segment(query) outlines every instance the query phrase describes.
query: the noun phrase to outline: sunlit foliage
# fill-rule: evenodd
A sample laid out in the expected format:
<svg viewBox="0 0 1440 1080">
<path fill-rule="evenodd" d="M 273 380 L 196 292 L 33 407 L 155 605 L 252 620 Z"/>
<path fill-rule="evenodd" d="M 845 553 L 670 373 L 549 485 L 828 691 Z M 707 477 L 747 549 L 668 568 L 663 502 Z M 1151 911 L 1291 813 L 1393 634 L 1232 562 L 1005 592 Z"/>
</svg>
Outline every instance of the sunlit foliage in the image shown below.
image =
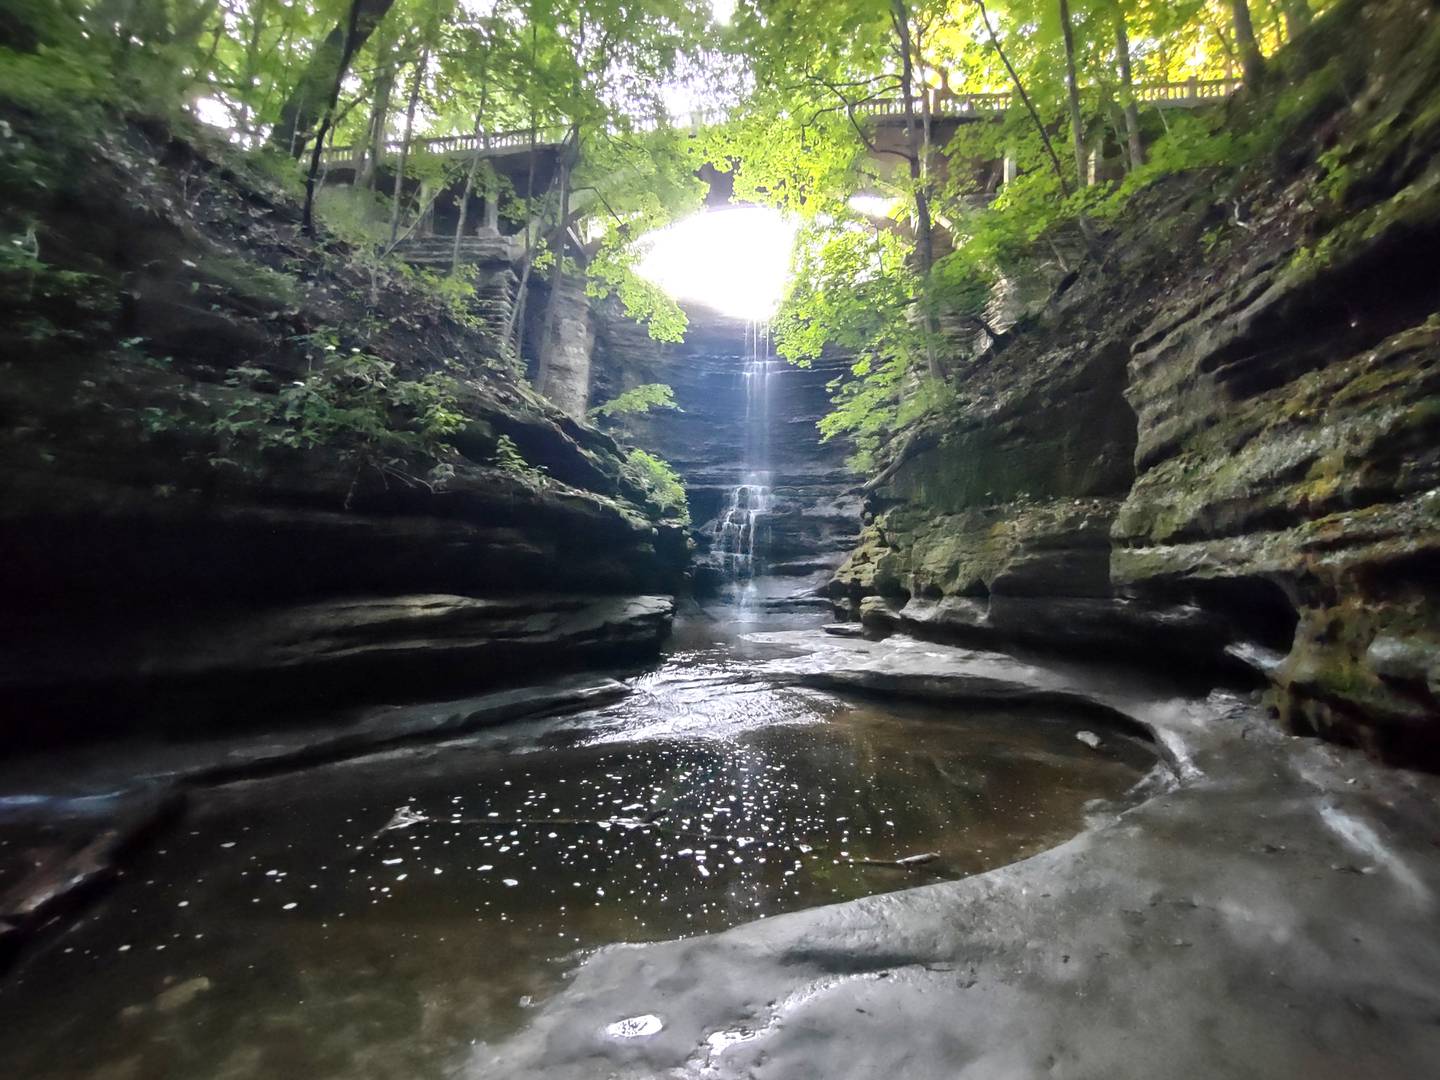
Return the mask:
<svg viewBox="0 0 1440 1080">
<path fill-rule="evenodd" d="M 873 458 L 921 407 L 934 409 L 967 356 L 967 342 L 990 337 L 985 311 L 990 287 L 1026 259 L 1069 260 L 1136 191 L 1164 174 L 1236 160 L 1249 151 L 1212 116 L 1151 108 L 1136 88 L 1188 80 L 1264 80 L 1269 57 L 1327 6 L 1323 0 L 744 0 L 722 26 L 704 5 L 666 0 L 14 0 L 0 19 L 0 98 L 67 130 L 95 130 L 117 116 L 200 117 L 296 193 L 308 179 L 306 227 L 315 190 L 318 226 L 347 242 L 358 260 L 383 271 L 444 189 L 504 191 L 507 230 L 524 239 L 523 282 L 548 277 L 554 296 L 569 274 L 583 274 L 589 296 L 612 296 L 662 341 L 682 338 L 686 319 L 674 301 L 635 274 L 637 241 L 702 203 L 701 165 L 732 173 L 736 199 L 770 204 L 805 220 L 793 287 L 778 326 L 781 351 L 799 362 L 836 349 L 855 365 L 823 430 L 857 437 L 863 458 Z M 491 175 L 478 154 L 426 152 L 425 139 L 463 135 L 479 147 L 519 131 L 555 148 L 553 174 L 524 183 Z M 26 236 L 30 223 L 16 210 L 5 219 L 8 278 L 24 289 L 63 290 L 77 283 L 52 276 Z M 1003 117 L 963 127 L 946 146 L 936 141 L 931 111 L 957 94 L 1009 94 Z M 361 164 L 350 193 L 322 191 L 316 143 L 350 148 Z M 51 185 L 64 166 L 8 147 L 0 165 L 16 184 Z M 473 294 L 457 248 L 451 273 L 415 278 L 462 315 Z M 870 112 L 904 117 L 899 141 L 879 146 Z M 887 202 L 878 218 L 854 209 L 855 195 Z M 998 192 L 991 174 L 1004 159 L 1014 175 Z M 518 319 L 505 331 L 518 340 L 527 324 Z"/>
</svg>

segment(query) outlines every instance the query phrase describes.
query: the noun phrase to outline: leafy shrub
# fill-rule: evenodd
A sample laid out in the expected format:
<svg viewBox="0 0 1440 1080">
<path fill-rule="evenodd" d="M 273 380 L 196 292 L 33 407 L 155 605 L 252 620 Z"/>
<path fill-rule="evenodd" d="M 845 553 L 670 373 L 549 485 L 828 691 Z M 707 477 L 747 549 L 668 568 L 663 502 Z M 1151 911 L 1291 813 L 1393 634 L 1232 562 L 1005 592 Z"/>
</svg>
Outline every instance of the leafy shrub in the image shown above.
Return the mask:
<svg viewBox="0 0 1440 1080">
<path fill-rule="evenodd" d="M 640 449 L 631 449 L 622 467 L 625 477 L 644 490 L 649 498 L 667 515 L 683 525 L 690 525 L 690 516 L 687 497 L 681 477 L 667 461 Z"/>
<path fill-rule="evenodd" d="M 8 236 L 0 231 L 0 311 L 8 313 L 0 339 L 32 346 L 51 344 L 60 340 L 79 340 L 92 330 L 105 326 L 118 305 L 112 284 L 92 274 L 55 267 L 40 257 L 35 232 L 31 229 L 21 236 Z"/>
<path fill-rule="evenodd" d="M 523 455 L 515 442 L 510 436 L 502 434 L 499 438 L 492 459 L 494 464 L 503 471 L 513 474 L 536 486 L 543 487 L 548 483 L 548 477 L 543 466 L 532 465 Z"/>
<path fill-rule="evenodd" d="M 473 282 L 473 267 L 461 267 L 459 273 L 452 275 L 421 268 L 411 268 L 402 263 L 400 267 L 404 275 L 416 285 L 444 306 L 447 312 L 454 320 L 470 329 L 479 329 L 485 324 L 475 306 L 477 291 Z"/>
<path fill-rule="evenodd" d="M 237 391 L 226 410 L 209 420 L 208 431 L 219 439 L 220 449 L 211 464 L 239 465 L 228 453 L 250 449 L 260 452 L 333 447 L 359 471 L 365 467 L 413 481 L 404 468 L 416 458 L 434 463 L 429 473 L 432 487 L 454 473 L 447 461 L 456 454 L 447 440 L 467 422 L 457 403 L 458 383 L 448 375 L 433 372 L 417 380 L 399 377 L 394 363 L 356 349 L 344 353 L 334 342 L 334 331 L 320 331 L 303 339 L 322 346 L 318 365 L 310 373 L 270 394 L 261 388 L 273 377 L 263 368 L 244 364 L 231 370 L 226 383 Z M 190 423 L 152 408 L 142 422 L 150 433 Z"/>
<path fill-rule="evenodd" d="M 373 190 L 344 186 L 324 186 L 319 189 L 316 199 L 316 215 L 327 231 L 360 253 L 370 255 L 389 242 L 389 202 Z M 275 163 L 295 177 L 299 175 L 289 159 Z M 275 161 L 274 152 L 267 152 L 264 160 Z"/>
</svg>

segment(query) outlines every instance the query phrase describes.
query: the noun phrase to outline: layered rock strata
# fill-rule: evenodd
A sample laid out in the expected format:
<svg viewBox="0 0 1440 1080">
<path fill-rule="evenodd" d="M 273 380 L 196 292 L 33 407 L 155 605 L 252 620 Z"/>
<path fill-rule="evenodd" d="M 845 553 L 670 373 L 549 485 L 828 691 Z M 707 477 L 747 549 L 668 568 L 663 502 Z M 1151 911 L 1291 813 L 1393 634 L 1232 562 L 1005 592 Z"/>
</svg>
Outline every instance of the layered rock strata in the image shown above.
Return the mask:
<svg viewBox="0 0 1440 1080">
<path fill-rule="evenodd" d="M 11 127 L 33 141 L 38 162 L 65 162 L 64 183 L 12 193 L 39 224 L 46 265 L 68 274 L 0 290 L 5 317 L 0 437 L 0 585 L 7 603 L 0 629 L 1 737 L 51 730 L 53 704 L 71 712 L 65 733 L 102 727 L 115 709 L 138 724 L 175 683 L 201 680 L 193 656 L 223 657 L 235 697 L 273 705 L 277 690 L 263 628 L 285 627 L 286 669 L 307 669 L 310 699 L 350 696 L 359 684 L 391 697 L 424 697 L 433 665 L 398 662 L 420 643 L 481 683 L 655 650 L 668 622 L 668 602 L 627 600 L 673 592 L 685 572 L 685 538 L 625 475 L 614 440 L 546 402 L 517 376 L 487 319 L 386 269 L 370 269 L 334 238 L 303 236 L 297 204 L 198 133 L 119 126 L 83 150 L 15 115 Z M 422 425 L 448 409 L 464 418 L 448 453 L 427 459 Z M 603 615 L 571 634 L 558 592 Z M 336 634 L 364 639 L 364 660 L 333 665 Z M 317 392 L 308 377 L 348 357 L 354 371 Z M 438 617 L 430 594 L 445 594 L 455 617 Z M 369 616 L 400 610 L 426 612 L 426 620 Z"/>
<path fill-rule="evenodd" d="M 768 367 L 765 414 L 759 422 L 749 411 L 754 401 L 745 383 L 752 360 L 766 354 L 766 329 L 692 305 L 687 307 L 689 329 L 682 345 L 661 345 L 647 339 L 639 327 L 610 310 L 603 311 L 598 332 L 591 400 L 605 401 L 638 384 L 659 382 L 672 386 L 678 407 L 627 420 L 625 426 L 633 439 L 671 462 L 685 480 L 698 545 L 695 580 L 698 592 L 714 591 L 727 576 L 718 536 L 734 491 L 755 470 L 768 490 L 766 511 L 758 520 L 756 572 L 790 581 L 798 592 L 821 584 L 852 546 L 859 525 L 860 501 L 852 492 L 858 480 L 845 465 L 846 448 L 839 442 L 823 443 L 815 424 L 828 409 L 827 384 L 844 370 L 841 361 L 830 360 L 802 369 L 775 358 Z"/>
<path fill-rule="evenodd" d="M 870 519 L 861 544 L 831 583 L 834 597 L 874 621 L 992 640 L 1017 640 L 1193 669 L 1246 665 L 1269 682 L 1274 708 L 1297 730 L 1320 732 L 1408 763 L 1440 765 L 1440 383 L 1440 295 L 1431 265 L 1440 235 L 1440 31 L 1424 4 L 1342 5 L 1276 59 L 1272 91 L 1232 102 L 1226 124 L 1262 148 L 1245 167 L 1172 177 L 1143 192 L 1101 239 L 1102 251 L 987 353 L 966 363 L 956 380 L 962 404 L 954 414 L 918 434 L 897 469 L 870 493 Z"/>
</svg>

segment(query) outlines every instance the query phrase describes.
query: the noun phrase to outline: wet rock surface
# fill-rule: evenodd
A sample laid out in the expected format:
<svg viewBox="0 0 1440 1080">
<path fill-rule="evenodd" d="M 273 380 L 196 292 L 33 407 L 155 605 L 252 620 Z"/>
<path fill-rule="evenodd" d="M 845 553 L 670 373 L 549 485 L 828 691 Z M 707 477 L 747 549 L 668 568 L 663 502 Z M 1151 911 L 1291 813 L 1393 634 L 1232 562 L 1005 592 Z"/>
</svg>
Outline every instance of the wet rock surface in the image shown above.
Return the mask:
<svg viewBox="0 0 1440 1080">
<path fill-rule="evenodd" d="M 437 741 L 506 723 L 594 708 L 629 695 L 626 685 L 604 677 L 577 676 L 540 685 L 495 692 L 463 699 L 401 706 L 382 706 L 314 718 L 276 730 L 220 735 L 210 730 L 198 738 L 161 739 L 136 737 L 55 751 L 11 755 L 0 770 L 0 969 L 124 875 L 125 866 L 176 820 L 195 790 L 248 778 L 299 771 L 409 743 Z"/>
<path fill-rule="evenodd" d="M 431 594 L 327 601 L 263 612 L 235 611 L 208 614 L 202 623 L 183 619 L 146 630 L 109 624 L 94 638 L 77 637 L 68 625 L 39 624 L 0 669 L 0 689 L 44 691 L 41 701 L 97 699 L 115 688 L 149 704 L 156 726 L 212 732 L 245 711 L 268 706 L 276 715 L 376 699 L 423 684 L 430 689 L 517 682 L 526 675 L 603 662 L 622 662 L 654 656 L 669 628 L 675 605 L 670 597 L 518 596 L 495 599 Z M 12 741 L 44 741 L 45 733 L 16 719 L 8 733 Z M 185 707 L 216 713 L 220 722 L 186 721 Z M 212 703 L 225 693 L 233 696 L 226 705 Z M 104 713 L 90 715 L 98 729 Z"/>
<path fill-rule="evenodd" d="M 309 1075 L 664 1076 L 679 1073 L 722 1077 L 1031 1076 L 1053 1070 L 1108 1076 L 1418 1077 L 1439 1050 L 1440 950 L 1432 939 L 1440 877 L 1436 780 L 1372 765 L 1355 752 L 1281 734 L 1252 700 L 1222 693 L 1191 697 L 1128 671 L 944 646 L 896 635 L 872 642 L 815 629 L 752 633 L 717 656 L 688 628 L 675 645 L 679 669 L 640 678 L 631 697 L 598 711 L 530 721 L 317 770 L 193 791 L 186 817 L 124 864 L 119 886 L 81 923 L 30 953 L 0 994 L 29 1017 L 0 1055 L 24 1076 L 101 1076 L 109 1069 L 304 1068 Z M 34 861 L 47 823 L 50 848 L 78 853 L 112 843 L 116 782 L 261 773 L 305 763 L 296 745 L 272 739 L 194 747 L 110 750 L 53 772 L 21 762 L 4 783 L 4 851 Z M 447 735 L 545 703 L 565 709 L 620 690 L 602 681 L 365 715 L 352 722 L 361 734 Z M 1109 799 L 1055 833 L 1023 824 L 1073 785 L 1053 770 L 1086 760 L 1109 770 L 1116 756 L 1134 763 Z M 865 720 L 873 692 L 955 710 L 937 724 L 887 704 Z M 845 783 L 846 731 L 864 734 L 865 780 Z M 935 851 L 941 858 L 914 866 L 833 866 L 831 858 L 898 860 Z M 63 831 L 52 807 L 15 796 L 49 789 L 74 809 Z M 1136 738 L 1151 739 L 1166 764 L 1117 802 L 1153 757 Z M 1005 812 L 983 828 L 967 808 L 987 804 Z M 1000 729 L 962 718 L 1004 708 Z M 995 865 L 1053 842 L 1080 835 L 1008 867 Z M 56 1022 L 84 1025 L 85 1037 L 46 1032 Z M 316 730 L 315 749 L 355 733 Z M 82 867 L 51 857 L 40 877 Z M 837 712 L 830 690 L 861 695 Z M 782 856 L 765 842 L 810 847 Z M 762 851 L 780 876 L 768 885 Z"/>
<path fill-rule="evenodd" d="M 183 805 L 183 792 L 165 785 L 140 783 L 126 790 L 100 792 L 80 799 L 27 795 L 0 800 L 0 972 L 4 971 L 25 946 L 44 926 L 62 920 L 120 876 L 122 863 L 175 819 Z"/>
<path fill-rule="evenodd" d="M 528 1025 L 595 946 L 696 935 L 813 906 L 984 871 L 1067 839 L 1101 806 L 1129 806 L 1156 758 L 1148 745 L 1086 719 L 1083 727 L 1060 703 L 1018 715 L 1002 705 L 943 707 L 836 697 L 777 677 L 796 645 L 790 636 L 735 641 L 725 626 L 696 619 L 683 626 L 666 662 L 634 679 L 629 696 L 595 710 L 521 722 L 297 772 L 294 748 L 271 739 L 188 746 L 188 760 L 118 746 L 89 765 L 46 774 L 33 766 L 5 781 L 47 791 L 90 771 L 92 788 L 109 788 L 125 771 L 218 779 L 285 769 L 277 775 L 228 784 L 191 784 L 186 815 L 125 864 L 118 883 L 83 919 L 31 950 L 0 988 L 0 1005 L 14 1021 L 0 1036 L 0 1066 L 18 1075 L 63 1077 L 274 1072 L 315 1076 L 451 1076 L 471 1072 L 477 1051 Z M 363 730 L 456 736 L 459 723 L 515 714 L 522 701 L 491 698 L 362 717 Z M 676 1026 L 668 1007 L 653 1021 L 633 1011 L 604 1021 L 619 1042 L 640 1044 Z M 600 683 L 550 691 L 566 707 L 611 690 Z M 0 827 L 0 852 L 15 835 Z"/>
<path fill-rule="evenodd" d="M 1146 726 L 1167 749 L 1178 780 L 1136 808 L 1098 816 L 1086 832 L 1052 851 L 983 875 L 767 920 L 709 938 L 601 951 L 513 1040 L 476 1051 L 471 1075 L 552 1077 L 701 1075 L 719 1077 L 1028 1077 L 1053 1073 L 1095 1076 L 1411 1077 L 1426 1074 L 1440 1049 L 1440 951 L 1432 932 L 1440 883 L 1435 779 L 1374 766 L 1355 752 L 1282 735 L 1250 701 L 1223 694 L 1191 699 L 1092 666 L 1022 665 L 1008 658 L 922 643 L 865 643 L 808 633 L 768 637 L 799 654 L 769 662 L 774 671 L 865 681 L 883 672 L 893 692 L 909 684 L 928 695 L 947 674 L 961 698 L 1013 677 L 1081 694 Z M 656 1018 L 648 1035 L 618 1039 L 609 1025 L 642 1014 Z M 1092 721 L 1091 735 L 1114 737 Z"/>
</svg>

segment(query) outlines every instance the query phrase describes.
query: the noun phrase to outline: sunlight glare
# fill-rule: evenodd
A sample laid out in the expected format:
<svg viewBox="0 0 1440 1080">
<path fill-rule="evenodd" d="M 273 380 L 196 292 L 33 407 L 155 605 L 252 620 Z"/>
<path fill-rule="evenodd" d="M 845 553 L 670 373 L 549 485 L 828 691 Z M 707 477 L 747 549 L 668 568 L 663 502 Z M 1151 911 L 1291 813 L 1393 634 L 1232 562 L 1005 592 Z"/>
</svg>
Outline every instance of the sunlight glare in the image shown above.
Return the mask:
<svg viewBox="0 0 1440 1080">
<path fill-rule="evenodd" d="M 792 253 L 798 224 L 772 209 L 761 207 L 733 207 L 697 213 L 653 234 L 645 240 L 646 249 L 637 271 L 677 300 L 691 300 L 733 317 L 762 320 L 774 317 L 789 279 Z"/>
<path fill-rule="evenodd" d="M 869 194 L 858 194 L 850 197 L 848 203 L 850 208 L 865 217 L 875 219 L 888 219 L 893 215 L 899 204 L 899 200 L 895 197 Z"/>
<path fill-rule="evenodd" d="M 212 96 L 199 97 L 191 105 L 192 111 L 199 120 L 207 125 L 229 131 L 234 127 L 234 121 L 231 109 L 219 98 Z"/>
</svg>

